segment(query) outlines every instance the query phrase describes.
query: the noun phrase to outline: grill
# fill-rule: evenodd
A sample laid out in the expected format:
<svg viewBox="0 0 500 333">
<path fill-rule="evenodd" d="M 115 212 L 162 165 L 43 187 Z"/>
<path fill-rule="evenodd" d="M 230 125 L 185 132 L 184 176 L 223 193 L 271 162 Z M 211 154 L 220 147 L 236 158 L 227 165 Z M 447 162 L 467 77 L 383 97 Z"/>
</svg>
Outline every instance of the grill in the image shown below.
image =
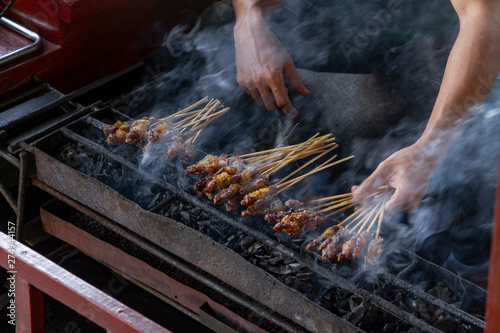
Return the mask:
<svg viewBox="0 0 500 333">
<path fill-rule="evenodd" d="M 140 148 L 129 146 L 111 146 L 105 142 L 102 129 L 118 120 L 130 119 L 128 115 L 117 110 L 118 98 L 84 107 L 77 102 L 106 90 L 97 85 L 90 95 L 77 94 L 70 103 L 63 101 L 44 112 L 55 114 L 57 109 L 66 109 L 63 116 L 27 133 L 12 135 L 9 140 L 11 151 L 22 149 L 20 160 L 26 188 L 31 184 L 54 197 L 41 206 L 41 225 L 45 231 L 61 239 L 109 266 L 160 298 L 197 318 L 216 331 L 259 331 L 284 330 L 292 332 L 365 332 L 376 331 L 399 332 L 481 332 L 485 326 L 484 318 L 485 290 L 439 266 L 402 249 L 390 250 L 388 270 L 376 276 L 360 271 L 354 264 L 341 266 L 321 261 L 319 255 L 304 250 L 304 240 L 276 234 L 258 219 L 245 220 L 211 205 L 192 191 L 193 180 L 182 175 L 182 166 L 168 161 L 161 171 L 149 170 L 139 164 Z M 189 301 L 190 297 L 177 295 L 166 281 L 187 281 L 190 286 L 195 286 L 198 302 Z M 23 238 L 30 238 L 30 224 L 21 216 Z M 138 89 L 152 90 L 160 80 L 154 80 Z M 29 178 L 32 168 L 37 171 Z M 105 257 L 101 253 L 113 253 Z"/>
<path fill-rule="evenodd" d="M 112 146 L 106 143 L 102 130 L 113 123 L 137 118 L 158 103 L 159 96 L 178 101 L 195 74 L 184 81 L 169 75 L 184 70 L 182 60 L 175 71 L 168 72 L 177 62 L 166 55 L 155 55 L 66 95 L 50 85 L 33 78 L 29 89 L 0 103 L 0 164 L 6 172 L 0 176 L 0 192 L 17 216 L 17 238 L 34 247 L 51 246 L 57 238 L 93 258 L 162 301 L 216 332 L 482 332 L 485 327 L 486 289 L 440 266 L 389 242 L 384 243 L 383 270 L 375 272 L 362 270 L 355 262 L 338 264 L 322 261 L 319 254 L 305 250 L 306 237 L 293 238 L 276 232 L 261 218 L 246 219 L 215 206 L 193 190 L 194 179 L 184 175 L 184 165 L 174 161 L 141 161 L 142 149 L 131 145 Z M 88 23 L 85 16 L 72 15 L 69 3 L 64 2 L 63 21 L 70 29 L 72 20 Z M 47 80 L 56 75 L 59 85 L 74 87 L 78 79 L 64 79 L 54 70 L 49 70 L 42 79 Z M 44 40 L 46 49 L 63 57 L 63 53 Z M 252 147 L 267 134 L 258 133 L 259 138 L 250 138 Z M 94 75 L 85 72 L 80 80 L 87 83 Z M 224 151 L 227 143 L 219 142 L 213 150 Z M 209 146 L 201 148 L 212 153 Z"/>
</svg>

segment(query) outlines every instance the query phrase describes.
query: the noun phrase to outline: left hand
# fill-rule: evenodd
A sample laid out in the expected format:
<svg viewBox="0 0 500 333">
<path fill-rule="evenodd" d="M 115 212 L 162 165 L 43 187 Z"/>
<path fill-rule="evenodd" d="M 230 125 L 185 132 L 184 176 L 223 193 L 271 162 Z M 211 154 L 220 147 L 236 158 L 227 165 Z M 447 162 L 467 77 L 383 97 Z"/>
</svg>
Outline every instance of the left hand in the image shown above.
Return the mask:
<svg viewBox="0 0 500 333">
<path fill-rule="evenodd" d="M 427 191 L 430 176 L 436 165 L 436 160 L 426 152 L 422 146 L 415 144 L 406 148 L 396 152 L 379 164 L 375 171 L 359 186 L 353 186 L 352 190 L 355 199 L 362 199 L 377 191 L 380 186 L 386 184 L 394 188 L 395 192 L 385 206 L 386 214 L 390 216 L 399 212 L 404 212 L 411 213 L 417 210 L 423 198 Z"/>
</svg>

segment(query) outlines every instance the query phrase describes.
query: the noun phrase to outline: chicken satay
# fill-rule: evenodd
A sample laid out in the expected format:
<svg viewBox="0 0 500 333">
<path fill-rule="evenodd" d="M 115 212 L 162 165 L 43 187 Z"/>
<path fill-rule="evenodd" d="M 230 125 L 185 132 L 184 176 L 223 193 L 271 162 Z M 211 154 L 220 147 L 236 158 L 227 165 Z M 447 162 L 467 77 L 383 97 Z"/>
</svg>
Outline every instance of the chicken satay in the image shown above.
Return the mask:
<svg viewBox="0 0 500 333">
<path fill-rule="evenodd" d="M 153 142 L 158 141 L 166 135 L 171 135 L 172 127 L 172 123 L 168 121 L 162 121 L 161 123 L 154 125 L 154 127 L 148 131 L 147 135 L 148 139 L 149 142 Z"/>
<path fill-rule="evenodd" d="M 259 189 L 258 189 L 245 195 L 241 203 L 244 206 L 249 206 L 255 203 L 257 200 L 267 198 L 270 200 L 270 196 L 277 190 L 275 186 L 268 186 L 270 187 L 266 187 Z M 241 194 L 241 189 L 240 192 Z"/>
<path fill-rule="evenodd" d="M 342 227 L 337 225 L 334 225 L 325 230 L 322 235 L 311 242 L 307 245 L 306 250 L 310 250 L 317 246 L 318 246 L 323 242 L 328 239 L 332 239 L 333 235 L 337 233 Z"/>
<path fill-rule="evenodd" d="M 293 236 L 299 236 L 303 234 L 305 229 L 306 225 L 310 218 L 307 213 L 303 212 L 293 212 L 287 215 L 276 224 L 273 228 L 276 231 L 281 231 Z"/>
<path fill-rule="evenodd" d="M 290 209 L 288 212 L 283 211 L 275 212 L 270 212 L 265 215 L 265 220 L 272 223 L 276 223 L 281 220 L 288 214 L 292 212 Z"/>
<path fill-rule="evenodd" d="M 352 258 L 358 235 L 357 233 L 354 233 L 351 237 L 347 239 L 345 243 L 342 246 L 342 250 L 341 252 L 337 254 L 337 261 L 341 262 L 346 258 Z"/>
<path fill-rule="evenodd" d="M 103 129 L 104 134 L 106 137 L 106 141 L 111 144 L 116 145 L 120 144 L 121 143 L 125 143 L 126 135 L 129 132 L 130 128 L 130 123 L 132 122 L 126 122 L 124 123 L 118 120 L 115 124 L 111 125 L 110 124 L 108 128 Z"/>
<path fill-rule="evenodd" d="M 239 195 L 239 190 L 240 184 L 236 183 L 232 184 L 231 184 L 226 188 L 221 190 L 215 195 L 213 200 L 214 204 L 215 205 L 216 205 L 221 201 L 225 201 L 237 195 Z"/>
<path fill-rule="evenodd" d="M 259 175 L 254 172 L 250 172 L 245 176 L 248 178 L 245 178 L 240 188 L 240 194 L 245 195 L 246 195 L 259 190 L 267 187 L 270 185 L 268 177 L 266 176 Z"/>
<path fill-rule="evenodd" d="M 383 238 L 381 237 L 377 237 L 373 239 L 372 239 L 369 244 L 365 255 L 365 262 L 364 266 L 366 270 L 369 266 L 375 265 L 378 260 L 379 259 L 382 252 L 382 248 Z"/>
<path fill-rule="evenodd" d="M 285 204 L 286 207 L 292 209 L 299 209 L 299 208 L 304 206 L 304 203 L 298 200 L 294 199 L 290 199 L 286 201 Z"/>
<path fill-rule="evenodd" d="M 347 231 L 345 228 L 341 228 L 335 235 L 332 240 L 332 241 L 327 244 L 324 248 L 322 243 L 318 249 L 322 252 L 322 259 L 325 260 L 333 259 L 340 252 L 341 252 L 344 242 L 345 244 Z"/>
<path fill-rule="evenodd" d="M 278 213 L 285 210 L 285 205 L 279 200 L 275 199 L 270 202 L 270 204 L 269 209 L 270 213 Z"/>
<path fill-rule="evenodd" d="M 371 239 L 373 235 L 367 231 L 365 230 L 357 237 L 355 246 L 352 254 L 352 258 L 358 258 L 363 252 L 365 250 L 368 243 Z"/>
<path fill-rule="evenodd" d="M 227 156 L 221 156 L 207 155 L 200 161 L 186 168 L 185 173 L 187 175 L 195 173 L 201 175 L 210 175 L 216 173 L 220 169 L 224 167 L 228 166 L 229 162 Z"/>
<path fill-rule="evenodd" d="M 134 120 L 130 125 L 130 129 L 126 135 L 125 143 L 132 144 L 137 144 L 141 145 L 145 142 L 147 142 L 147 133 L 149 129 L 150 119 L 146 117 L 138 120 Z"/>
<path fill-rule="evenodd" d="M 287 233 L 293 236 L 299 236 L 303 234 L 307 230 L 312 230 L 316 229 L 318 225 L 322 224 L 324 222 L 324 218 L 307 209 L 304 209 L 299 211 L 290 213 L 286 215 L 275 225 L 273 229 L 277 231 L 282 231 Z"/>
<path fill-rule="evenodd" d="M 266 208 L 269 201 L 269 198 L 265 197 L 259 199 L 252 204 L 247 207 L 247 209 L 243 210 L 241 214 L 242 217 L 248 217 L 260 215 L 265 215 L 270 211 Z"/>
<path fill-rule="evenodd" d="M 240 197 L 238 196 L 235 197 L 225 201 L 224 203 L 225 207 L 228 212 L 237 210 L 240 206 Z"/>
<path fill-rule="evenodd" d="M 202 191 L 206 188 L 207 184 L 211 179 L 210 177 L 207 177 L 202 179 L 196 183 L 195 184 L 193 188 L 199 192 L 204 192 Z"/>
</svg>

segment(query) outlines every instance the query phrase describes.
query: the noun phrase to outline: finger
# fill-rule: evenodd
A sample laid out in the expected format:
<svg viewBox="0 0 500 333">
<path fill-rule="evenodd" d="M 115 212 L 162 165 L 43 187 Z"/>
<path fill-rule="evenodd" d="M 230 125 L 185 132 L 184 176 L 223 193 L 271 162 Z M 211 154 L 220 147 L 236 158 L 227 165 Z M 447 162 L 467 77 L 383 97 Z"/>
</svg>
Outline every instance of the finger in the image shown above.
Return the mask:
<svg viewBox="0 0 500 333">
<path fill-rule="evenodd" d="M 298 115 L 297 110 L 293 106 L 288 96 L 288 91 L 284 84 L 284 79 L 281 75 L 277 75 L 279 76 L 273 78 L 271 85 L 271 89 L 278 108 L 279 108 L 286 114 L 294 117 Z"/>
<path fill-rule="evenodd" d="M 249 95 L 252 96 L 252 97 L 260 107 L 264 106 L 264 104 L 258 89 L 254 86 L 250 88 L 247 88 L 248 92 Z"/>
<path fill-rule="evenodd" d="M 297 91 L 299 93 L 304 96 L 306 96 L 310 94 L 310 92 L 305 86 L 300 76 L 297 71 L 292 59 L 290 58 L 288 62 L 286 64 L 283 72 L 293 89 Z"/>
<path fill-rule="evenodd" d="M 374 172 L 353 191 L 353 195 L 355 200 L 361 200 L 377 191 L 379 187 L 387 181 L 390 176 L 389 172 L 384 166 L 382 162 Z"/>
<path fill-rule="evenodd" d="M 262 100 L 267 110 L 272 111 L 279 109 L 274 98 L 274 96 L 269 88 L 265 90 L 264 91 L 264 92 L 259 89 L 259 91 L 261 95 Z"/>
<path fill-rule="evenodd" d="M 264 105 L 262 99 L 258 90 L 253 82 L 247 78 L 248 77 L 242 75 L 238 75 L 237 80 L 238 85 L 249 95 L 253 98 L 258 105 L 262 107 Z"/>
</svg>

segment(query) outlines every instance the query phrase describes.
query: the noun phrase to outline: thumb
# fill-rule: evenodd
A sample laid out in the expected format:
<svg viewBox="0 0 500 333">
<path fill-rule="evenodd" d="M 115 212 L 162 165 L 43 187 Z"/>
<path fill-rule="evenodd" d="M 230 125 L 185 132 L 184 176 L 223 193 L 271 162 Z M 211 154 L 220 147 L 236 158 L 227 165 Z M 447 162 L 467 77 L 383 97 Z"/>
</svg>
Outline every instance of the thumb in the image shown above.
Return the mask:
<svg viewBox="0 0 500 333">
<path fill-rule="evenodd" d="M 299 93 L 304 96 L 310 95 L 310 91 L 304 86 L 302 79 L 298 73 L 293 62 L 294 61 L 290 59 L 290 61 L 286 63 L 285 67 L 283 72 L 293 89 L 297 91 Z"/>
</svg>

